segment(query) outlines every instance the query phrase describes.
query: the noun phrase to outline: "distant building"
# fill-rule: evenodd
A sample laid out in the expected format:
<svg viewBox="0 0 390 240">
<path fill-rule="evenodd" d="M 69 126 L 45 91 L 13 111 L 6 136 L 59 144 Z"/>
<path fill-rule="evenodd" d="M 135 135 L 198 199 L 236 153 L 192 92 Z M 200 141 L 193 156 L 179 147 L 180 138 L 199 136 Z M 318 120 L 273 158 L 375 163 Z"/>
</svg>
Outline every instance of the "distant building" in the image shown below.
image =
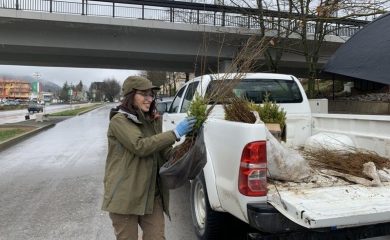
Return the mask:
<svg viewBox="0 0 390 240">
<path fill-rule="evenodd" d="M 0 79 L 0 98 L 3 99 L 13 99 L 28 100 L 30 97 L 30 92 L 31 90 L 30 83 L 26 81 L 21 80 L 9 79 Z"/>
<path fill-rule="evenodd" d="M 86 90 L 84 88 L 81 90 L 80 90 L 75 87 L 72 90 L 72 101 L 80 101 L 78 102 L 88 101 L 88 96 Z"/>
<path fill-rule="evenodd" d="M 49 103 L 53 102 L 53 97 L 54 99 L 53 93 L 49 92 L 41 92 L 40 95 L 40 99 L 44 101 L 46 104 L 46 102 Z"/>
</svg>

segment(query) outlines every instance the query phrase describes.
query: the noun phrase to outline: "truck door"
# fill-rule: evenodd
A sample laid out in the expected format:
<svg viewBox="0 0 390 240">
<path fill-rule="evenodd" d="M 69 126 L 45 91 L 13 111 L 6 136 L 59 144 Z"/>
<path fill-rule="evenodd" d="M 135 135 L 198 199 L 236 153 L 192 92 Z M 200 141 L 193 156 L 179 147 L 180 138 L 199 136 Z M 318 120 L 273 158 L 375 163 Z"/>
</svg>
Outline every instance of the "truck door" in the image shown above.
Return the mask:
<svg viewBox="0 0 390 240">
<path fill-rule="evenodd" d="M 177 123 L 179 122 L 187 116 L 187 114 L 189 107 L 197 88 L 199 81 L 195 81 L 197 82 L 192 82 L 182 87 L 177 94 L 174 99 L 168 112 L 163 115 L 163 131 L 171 130 L 175 128 Z"/>
<path fill-rule="evenodd" d="M 186 116 L 185 112 L 184 114 L 179 113 L 185 90 L 187 86 L 188 85 L 185 85 L 179 90 L 174 99 L 172 103 L 168 112 L 164 113 L 163 116 L 163 129 L 161 130 L 166 131 L 171 130 L 175 128 L 177 123 Z"/>
</svg>

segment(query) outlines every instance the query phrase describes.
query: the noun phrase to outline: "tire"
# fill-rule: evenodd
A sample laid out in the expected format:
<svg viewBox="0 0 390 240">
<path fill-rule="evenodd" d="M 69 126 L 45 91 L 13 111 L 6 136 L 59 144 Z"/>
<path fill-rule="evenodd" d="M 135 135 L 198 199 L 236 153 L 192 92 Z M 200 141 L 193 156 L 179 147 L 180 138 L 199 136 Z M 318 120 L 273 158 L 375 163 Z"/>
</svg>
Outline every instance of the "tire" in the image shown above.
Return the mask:
<svg viewBox="0 0 390 240">
<path fill-rule="evenodd" d="M 193 224 L 195 232 L 199 239 L 204 240 L 225 239 L 226 227 L 226 221 L 230 216 L 225 213 L 213 211 L 210 206 L 208 199 L 208 196 L 204 177 L 203 172 L 192 181 L 191 186 L 190 197 L 191 209 Z"/>
</svg>

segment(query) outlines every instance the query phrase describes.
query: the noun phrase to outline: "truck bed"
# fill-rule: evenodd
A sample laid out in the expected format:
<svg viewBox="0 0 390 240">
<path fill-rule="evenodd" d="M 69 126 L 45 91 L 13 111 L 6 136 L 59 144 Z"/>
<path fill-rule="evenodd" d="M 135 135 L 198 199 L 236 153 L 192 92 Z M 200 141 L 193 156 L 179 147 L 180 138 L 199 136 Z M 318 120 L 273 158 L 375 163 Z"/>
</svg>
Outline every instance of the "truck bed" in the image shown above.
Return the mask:
<svg viewBox="0 0 390 240">
<path fill-rule="evenodd" d="M 390 222 L 390 183 L 386 183 L 381 187 L 368 187 L 356 184 L 351 184 L 339 178 L 329 176 L 317 175 L 312 181 L 305 183 L 284 183 L 276 181 L 269 184 L 268 203 L 277 209 L 283 215 L 295 223 L 309 229 L 321 228 L 325 228 L 329 227 L 333 229 L 374 224 L 386 222 Z"/>
</svg>

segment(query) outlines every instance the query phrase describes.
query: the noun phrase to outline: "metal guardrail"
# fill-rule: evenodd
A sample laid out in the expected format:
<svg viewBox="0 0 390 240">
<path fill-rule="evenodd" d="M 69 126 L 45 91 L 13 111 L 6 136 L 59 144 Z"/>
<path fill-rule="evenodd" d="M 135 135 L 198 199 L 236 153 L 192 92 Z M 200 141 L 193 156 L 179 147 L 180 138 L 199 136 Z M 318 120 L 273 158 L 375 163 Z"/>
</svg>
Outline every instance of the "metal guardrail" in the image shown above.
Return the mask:
<svg viewBox="0 0 390 240">
<path fill-rule="evenodd" d="M 138 4 L 120 3 L 116 1 L 62 0 L 0 0 L 0 8 L 39 12 L 45 12 L 65 14 L 82 15 L 121 18 L 137 19 L 142 20 L 152 20 L 188 24 L 196 24 L 229 27 L 235 27 L 255 29 L 260 29 L 260 25 L 256 16 L 248 14 L 242 14 L 234 12 L 228 12 L 224 9 L 219 10 L 216 8 L 212 11 L 205 10 L 174 7 L 154 6 L 140 4 L 144 1 L 137 1 Z M 352 25 L 342 25 L 339 23 L 328 23 L 329 35 L 349 37 L 356 33 L 362 26 Z M 266 30 L 277 30 L 276 17 L 266 17 L 264 22 Z M 315 33 L 315 21 L 307 23 L 307 33 Z M 286 26 L 294 22 L 288 19 L 280 19 L 281 25 Z"/>
</svg>

